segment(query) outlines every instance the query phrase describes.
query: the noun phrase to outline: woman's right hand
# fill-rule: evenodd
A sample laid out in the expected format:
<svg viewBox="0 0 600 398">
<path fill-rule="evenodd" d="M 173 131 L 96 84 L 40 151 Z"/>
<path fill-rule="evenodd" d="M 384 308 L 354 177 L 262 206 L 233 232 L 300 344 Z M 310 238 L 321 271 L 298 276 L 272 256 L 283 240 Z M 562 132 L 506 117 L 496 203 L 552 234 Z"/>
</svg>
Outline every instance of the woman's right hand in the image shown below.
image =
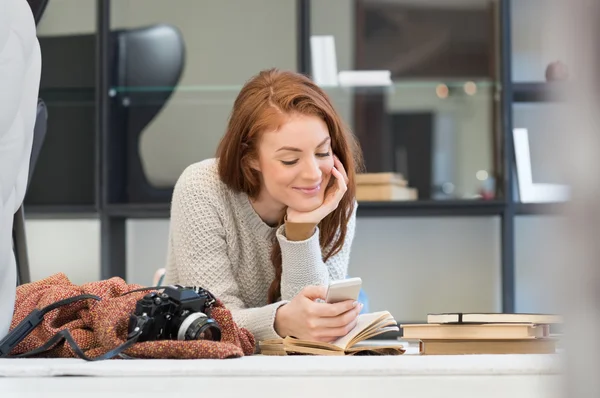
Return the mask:
<svg viewBox="0 0 600 398">
<path fill-rule="evenodd" d="M 324 342 L 331 342 L 349 333 L 356 325 L 358 316 L 363 305 L 350 300 L 332 304 L 314 301 L 318 299 L 325 299 L 327 287 L 321 286 L 307 286 L 288 303 L 278 308 L 275 319 L 275 330 L 281 337 L 292 336 L 299 339 Z"/>
</svg>

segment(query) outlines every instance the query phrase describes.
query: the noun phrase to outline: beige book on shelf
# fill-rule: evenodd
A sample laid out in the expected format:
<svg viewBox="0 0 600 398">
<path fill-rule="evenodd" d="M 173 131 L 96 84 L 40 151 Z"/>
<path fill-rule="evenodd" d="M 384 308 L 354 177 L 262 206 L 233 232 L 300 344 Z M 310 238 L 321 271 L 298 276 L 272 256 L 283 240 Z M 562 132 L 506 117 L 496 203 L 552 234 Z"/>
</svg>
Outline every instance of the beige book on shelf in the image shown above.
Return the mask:
<svg viewBox="0 0 600 398">
<path fill-rule="evenodd" d="M 558 315 L 552 314 L 526 313 L 463 313 L 458 312 L 454 313 L 431 313 L 427 315 L 427 323 L 436 323 L 440 324 L 453 323 L 517 323 L 548 324 L 553 324 L 562 323 L 562 317 Z"/>
<path fill-rule="evenodd" d="M 410 324 L 402 325 L 404 339 L 418 339 L 422 340 L 431 339 L 497 339 L 501 340 L 510 339 L 526 339 L 545 338 L 549 336 L 549 325 L 505 323 L 503 324 Z"/>
<path fill-rule="evenodd" d="M 357 185 L 372 185 L 370 184 L 381 185 L 392 184 L 400 186 L 406 186 L 407 182 L 402 175 L 402 174 L 390 172 L 382 172 L 380 173 L 359 173 L 355 175 L 355 180 Z"/>
<path fill-rule="evenodd" d="M 419 350 L 421 355 L 460 355 L 483 354 L 550 354 L 556 352 L 556 340 L 551 338 L 545 338 L 543 339 L 525 339 L 503 340 L 423 340 L 419 341 Z"/>
<path fill-rule="evenodd" d="M 260 341 L 259 346 L 262 355 L 285 355 L 296 354 L 340 356 L 347 355 L 400 355 L 406 351 L 400 342 L 394 343 L 379 341 L 364 341 L 381 334 L 392 331 L 399 331 L 397 323 L 391 314 L 387 310 L 373 313 L 359 315 L 357 325 L 346 335 L 330 343 L 312 341 L 297 339 L 289 336 L 283 339 L 272 339 Z"/>
<path fill-rule="evenodd" d="M 417 200 L 418 198 L 417 189 L 389 184 L 387 185 L 383 184 L 379 185 L 374 184 L 370 185 L 356 185 L 356 197 L 357 201 L 390 201 Z"/>
</svg>

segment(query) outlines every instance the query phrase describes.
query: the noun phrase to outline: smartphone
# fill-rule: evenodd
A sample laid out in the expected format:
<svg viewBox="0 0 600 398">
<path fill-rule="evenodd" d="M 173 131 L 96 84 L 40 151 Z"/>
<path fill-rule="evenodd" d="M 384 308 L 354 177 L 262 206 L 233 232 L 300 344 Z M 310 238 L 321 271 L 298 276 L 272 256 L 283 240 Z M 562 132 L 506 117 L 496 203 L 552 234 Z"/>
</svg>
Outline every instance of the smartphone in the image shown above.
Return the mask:
<svg viewBox="0 0 600 398">
<path fill-rule="evenodd" d="M 326 303 L 335 303 L 343 301 L 350 300 L 357 301 L 359 296 L 362 284 L 362 278 L 357 277 L 330 282 L 328 289 L 326 297 Z"/>
</svg>

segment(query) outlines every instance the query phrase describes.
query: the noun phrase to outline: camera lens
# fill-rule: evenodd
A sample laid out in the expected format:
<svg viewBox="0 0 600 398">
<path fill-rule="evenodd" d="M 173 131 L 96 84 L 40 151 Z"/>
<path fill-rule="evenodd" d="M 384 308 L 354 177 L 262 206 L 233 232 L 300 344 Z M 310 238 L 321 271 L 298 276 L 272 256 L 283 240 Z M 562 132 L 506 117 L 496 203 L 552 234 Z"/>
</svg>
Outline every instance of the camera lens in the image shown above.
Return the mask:
<svg viewBox="0 0 600 398">
<path fill-rule="evenodd" d="M 179 340 L 205 340 L 220 341 L 221 337 L 221 331 L 216 321 L 208 317 L 204 314 L 200 312 L 194 312 L 185 318 L 178 329 L 177 338 Z"/>
</svg>

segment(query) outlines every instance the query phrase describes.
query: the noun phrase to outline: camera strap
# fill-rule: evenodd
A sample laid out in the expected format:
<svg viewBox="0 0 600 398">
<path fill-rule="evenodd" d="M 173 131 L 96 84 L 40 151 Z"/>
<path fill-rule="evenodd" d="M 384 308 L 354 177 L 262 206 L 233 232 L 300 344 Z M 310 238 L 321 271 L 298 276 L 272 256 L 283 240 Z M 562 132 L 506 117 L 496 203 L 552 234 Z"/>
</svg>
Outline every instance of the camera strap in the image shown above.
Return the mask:
<svg viewBox="0 0 600 398">
<path fill-rule="evenodd" d="M 43 345 L 33 350 L 13 356 L 9 354 L 16 346 L 30 334 L 32 330 L 40 324 L 45 314 L 59 307 L 70 304 L 77 301 L 88 299 L 101 300 L 98 296 L 88 294 L 84 294 L 59 301 L 41 309 L 35 309 L 8 334 L 5 338 L 0 341 L 0 358 L 23 358 L 41 354 L 51 349 L 62 341 L 66 341 L 78 357 L 87 361 L 95 361 L 113 358 L 131 346 L 136 343 L 143 330 L 143 324 L 148 321 L 148 317 L 138 317 L 138 326 L 129 334 L 126 342 L 104 354 L 90 359 L 77 344 L 68 329 L 61 330 L 57 333 Z"/>
</svg>

